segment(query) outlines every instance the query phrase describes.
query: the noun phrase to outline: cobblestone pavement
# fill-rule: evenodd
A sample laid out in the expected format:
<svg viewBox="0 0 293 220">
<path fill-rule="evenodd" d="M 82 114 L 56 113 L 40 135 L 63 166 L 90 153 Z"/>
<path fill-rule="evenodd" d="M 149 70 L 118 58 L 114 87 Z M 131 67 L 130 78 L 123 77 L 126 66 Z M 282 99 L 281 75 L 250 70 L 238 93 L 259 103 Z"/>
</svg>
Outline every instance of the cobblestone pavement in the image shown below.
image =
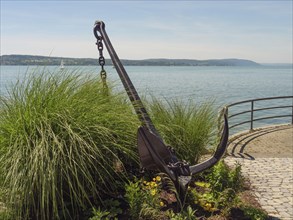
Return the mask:
<svg viewBox="0 0 293 220">
<path fill-rule="evenodd" d="M 250 181 L 252 189 L 262 208 L 268 212 L 272 219 L 293 220 L 293 156 L 292 152 L 293 144 L 293 126 L 287 126 L 265 132 L 260 130 L 255 133 L 249 133 L 231 142 L 228 148 L 228 155 L 225 159 L 225 162 L 230 166 L 234 166 L 238 161 L 242 166 L 243 175 L 247 177 Z M 279 152 L 281 148 L 283 152 Z"/>
</svg>

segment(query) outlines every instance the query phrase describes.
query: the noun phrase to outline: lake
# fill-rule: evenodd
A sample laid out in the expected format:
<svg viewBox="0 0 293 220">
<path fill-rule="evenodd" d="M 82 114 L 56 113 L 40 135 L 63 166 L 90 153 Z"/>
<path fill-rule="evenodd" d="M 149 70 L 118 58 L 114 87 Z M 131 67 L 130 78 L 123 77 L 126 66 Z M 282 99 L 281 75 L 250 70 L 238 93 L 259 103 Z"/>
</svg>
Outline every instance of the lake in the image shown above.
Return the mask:
<svg viewBox="0 0 293 220">
<path fill-rule="evenodd" d="M 283 66 L 263 65 L 254 67 L 235 67 L 229 66 L 225 67 L 217 66 L 205 66 L 203 67 L 193 66 L 126 66 L 125 68 L 134 84 L 140 95 L 148 97 L 151 95 L 161 99 L 179 99 L 185 101 L 191 100 L 198 103 L 208 100 L 213 100 L 218 109 L 225 105 L 231 103 L 249 99 L 278 96 L 288 96 L 293 95 L 293 80 L 292 65 Z M 25 76 L 25 73 L 34 71 L 37 73 L 42 71 L 35 71 L 36 68 L 41 69 L 45 67 L 9 66 L 1 66 L 0 83 L 0 91 L 2 95 L 6 94 L 6 87 Z M 69 66 L 65 69 L 78 69 L 87 74 L 93 74 L 99 76 L 100 66 Z M 115 69 L 110 66 L 105 67 L 108 76 L 108 80 L 115 81 L 119 90 L 123 88 L 122 87 Z M 275 101 L 274 105 L 292 105 L 292 99 L 286 101 L 282 100 Z M 265 114 L 278 114 L 282 112 L 285 114 L 291 114 L 292 110 L 277 109 L 272 113 Z M 47 69 L 51 71 L 60 71 L 59 66 L 48 66 Z M 260 125 L 275 123 L 275 119 L 260 122 Z M 279 120 L 283 124 L 291 121 L 290 117 Z M 236 111 L 242 110 L 236 108 Z"/>
</svg>

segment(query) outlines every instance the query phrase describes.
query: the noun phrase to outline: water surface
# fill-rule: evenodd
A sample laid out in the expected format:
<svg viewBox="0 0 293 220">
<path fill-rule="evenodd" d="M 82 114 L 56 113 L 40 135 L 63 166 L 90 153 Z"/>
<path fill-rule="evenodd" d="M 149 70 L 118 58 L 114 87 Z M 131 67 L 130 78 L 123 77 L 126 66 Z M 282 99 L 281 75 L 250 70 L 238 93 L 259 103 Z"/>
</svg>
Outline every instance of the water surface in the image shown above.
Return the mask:
<svg viewBox="0 0 293 220">
<path fill-rule="evenodd" d="M 293 79 L 292 66 L 268 66 L 246 67 L 214 67 L 206 67 L 186 66 L 182 67 L 176 66 L 126 66 L 125 68 L 134 84 L 140 95 L 148 97 L 151 95 L 161 99 L 179 99 L 185 101 L 191 100 L 198 103 L 204 102 L 207 100 L 214 100 L 215 104 L 218 108 L 231 103 L 249 99 L 278 96 L 288 96 L 293 94 L 292 85 Z M 13 66 L 1 66 L 0 83 L 1 95 L 6 95 L 6 87 L 16 82 L 16 80 L 25 77 L 27 73 L 33 72 L 38 75 L 43 68 L 55 72 L 61 71 L 58 66 L 41 67 Z M 99 77 L 100 66 L 83 66 L 79 67 L 73 66 L 67 66 L 64 70 L 77 69 L 86 74 L 93 74 Z M 108 80 L 115 81 L 119 90 L 123 89 L 116 70 L 112 67 L 106 66 Z M 278 100 L 273 102 L 273 105 L 292 105 L 292 100 Z M 274 112 L 266 112 L 265 115 L 284 113 L 292 114 L 290 110 L 283 110 L 279 109 Z M 231 110 L 236 112 L 250 107 L 244 105 Z M 262 102 L 255 107 L 262 107 L 268 105 L 268 102 Z M 269 120 L 265 122 L 261 122 L 261 124 L 267 124 L 274 123 L 274 120 Z M 290 118 L 282 119 L 282 122 L 290 122 Z M 244 115 L 241 120 L 245 117 L 250 118 Z"/>
</svg>

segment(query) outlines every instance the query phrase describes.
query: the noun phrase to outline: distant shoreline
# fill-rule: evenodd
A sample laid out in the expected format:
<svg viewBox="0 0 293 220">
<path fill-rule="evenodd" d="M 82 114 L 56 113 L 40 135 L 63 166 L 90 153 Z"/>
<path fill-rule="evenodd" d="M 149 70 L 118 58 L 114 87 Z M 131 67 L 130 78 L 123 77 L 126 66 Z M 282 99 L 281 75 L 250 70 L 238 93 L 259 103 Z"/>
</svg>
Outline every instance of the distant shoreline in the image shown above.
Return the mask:
<svg viewBox="0 0 293 220">
<path fill-rule="evenodd" d="M 250 60 L 233 58 L 229 59 L 211 59 L 205 60 L 183 59 L 163 59 L 153 59 L 135 60 L 121 59 L 122 64 L 126 66 L 261 66 L 261 64 L 255 62 Z M 0 61 L 0 65 L 23 65 L 32 66 L 36 65 L 53 66 L 59 66 L 62 60 L 66 66 L 94 66 L 98 64 L 98 59 L 88 58 L 77 58 L 55 57 L 44 56 L 22 55 L 2 55 Z M 106 59 L 106 66 L 113 66 L 111 59 Z"/>
</svg>

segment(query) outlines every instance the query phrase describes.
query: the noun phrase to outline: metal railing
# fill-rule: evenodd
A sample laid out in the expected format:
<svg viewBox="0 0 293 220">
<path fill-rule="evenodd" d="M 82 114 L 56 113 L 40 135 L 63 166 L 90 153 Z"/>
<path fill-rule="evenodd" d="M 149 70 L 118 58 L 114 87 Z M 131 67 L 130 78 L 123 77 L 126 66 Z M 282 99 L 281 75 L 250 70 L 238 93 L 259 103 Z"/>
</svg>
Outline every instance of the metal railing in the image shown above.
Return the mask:
<svg viewBox="0 0 293 220">
<path fill-rule="evenodd" d="M 282 96 L 278 97 L 272 97 L 255 99 L 238 102 L 227 105 L 228 113 L 229 125 L 230 123 L 229 129 L 245 124 L 250 123 L 250 130 L 254 130 L 254 122 L 259 121 L 270 119 L 281 118 L 291 117 L 291 124 L 293 124 L 293 100 L 293 96 Z M 270 106 L 270 107 L 255 108 L 256 104 L 257 103 L 262 101 L 271 100 L 278 100 L 276 99 L 283 100 L 288 99 L 292 99 L 292 100 L 291 104 L 287 105 Z M 273 109 L 291 109 L 291 114 L 280 114 L 271 116 L 261 117 L 256 118 L 254 113 L 264 111 L 271 110 Z M 237 106 L 243 104 L 248 104 L 246 103 L 250 103 L 249 110 L 247 110 L 235 113 L 230 115 L 229 113 L 229 109 L 234 106 Z M 246 114 L 249 113 L 250 115 L 250 119 L 248 120 L 242 121 L 231 125 L 230 121 L 232 121 L 230 119 L 240 115 Z"/>
</svg>

